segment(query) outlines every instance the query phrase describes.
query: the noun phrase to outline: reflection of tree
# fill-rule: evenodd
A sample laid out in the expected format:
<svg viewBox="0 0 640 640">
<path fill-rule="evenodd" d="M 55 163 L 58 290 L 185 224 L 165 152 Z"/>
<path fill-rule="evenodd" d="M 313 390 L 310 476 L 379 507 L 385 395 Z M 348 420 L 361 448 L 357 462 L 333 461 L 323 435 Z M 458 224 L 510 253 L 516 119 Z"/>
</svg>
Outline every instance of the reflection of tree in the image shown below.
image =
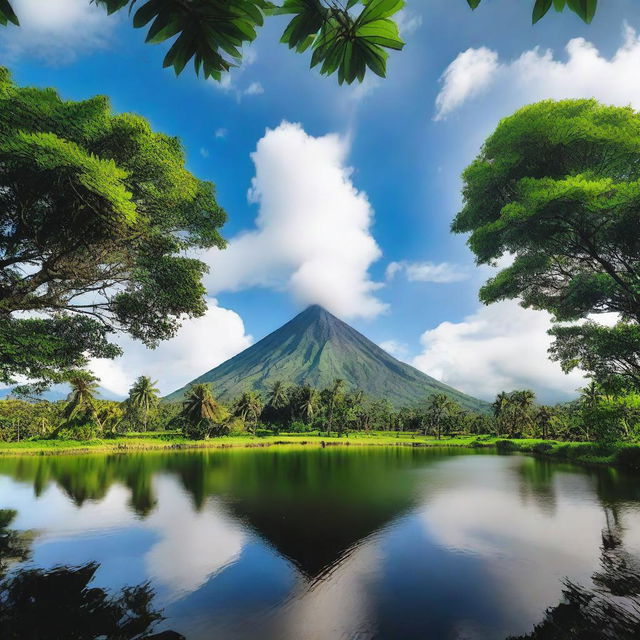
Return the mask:
<svg viewBox="0 0 640 640">
<path fill-rule="evenodd" d="M 57 567 L 49 571 L 38 569 L 18 569 L 2 580 L 10 562 L 27 560 L 29 553 L 29 535 L 8 528 L 17 512 L 0 509 L 0 637 L 5 640 L 184 640 L 183 636 L 172 631 L 151 634 L 152 627 L 163 618 L 162 612 L 152 607 L 154 592 L 148 583 L 125 588 L 113 596 L 101 588 L 89 586 L 100 566 L 93 562 L 79 567 Z"/>
<path fill-rule="evenodd" d="M 612 524 L 613 517 L 607 512 L 607 526 L 602 532 L 601 569 L 592 576 L 594 586 L 589 589 L 565 579 L 563 593 L 564 601 L 546 611 L 543 621 L 534 627 L 533 632 L 510 640 L 637 640 L 640 636 L 640 562 L 623 548 L 619 525 Z"/>
<path fill-rule="evenodd" d="M 6 572 L 11 563 L 25 561 L 29 555 L 29 548 L 30 538 L 29 534 L 9 529 L 9 526 L 17 514 L 15 510 L 2 509 L 0 512 L 0 580 Z"/>
</svg>

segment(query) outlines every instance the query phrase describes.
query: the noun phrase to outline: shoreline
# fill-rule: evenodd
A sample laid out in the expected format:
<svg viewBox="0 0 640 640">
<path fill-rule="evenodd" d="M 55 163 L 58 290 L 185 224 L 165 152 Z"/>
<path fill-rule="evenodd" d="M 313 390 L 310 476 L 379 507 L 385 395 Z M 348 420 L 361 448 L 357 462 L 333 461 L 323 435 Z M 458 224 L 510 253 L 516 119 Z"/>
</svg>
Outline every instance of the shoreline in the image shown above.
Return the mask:
<svg viewBox="0 0 640 640">
<path fill-rule="evenodd" d="M 565 442 L 536 439 L 511 439 L 483 436 L 469 436 L 438 439 L 412 434 L 400 436 L 390 436 L 383 432 L 347 436 L 303 435 L 288 434 L 275 436 L 228 436 L 200 441 L 191 441 L 177 435 L 156 432 L 144 434 L 133 434 L 116 438 L 84 442 L 78 441 L 34 440 L 12 443 L 0 443 L 0 458 L 7 457 L 104 454 L 241 449 L 259 449 L 275 447 L 390 447 L 480 449 L 494 449 L 499 453 L 516 453 L 527 454 L 543 460 L 571 463 L 594 467 L 607 467 L 640 473 L 640 445 L 605 446 L 597 443 L 577 442 Z"/>
</svg>

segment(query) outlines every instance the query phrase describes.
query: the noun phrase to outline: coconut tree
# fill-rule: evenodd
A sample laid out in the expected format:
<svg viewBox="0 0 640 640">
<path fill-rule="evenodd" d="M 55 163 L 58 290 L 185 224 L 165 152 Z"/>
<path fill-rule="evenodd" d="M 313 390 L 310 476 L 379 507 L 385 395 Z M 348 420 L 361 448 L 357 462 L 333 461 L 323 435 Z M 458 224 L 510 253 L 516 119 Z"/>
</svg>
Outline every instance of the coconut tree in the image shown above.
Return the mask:
<svg viewBox="0 0 640 640">
<path fill-rule="evenodd" d="M 128 406 L 136 412 L 142 415 L 143 425 L 145 432 L 147 429 L 149 414 L 159 405 L 159 390 L 154 386 L 158 383 L 150 378 L 144 375 L 137 378 L 130 390 L 127 402 Z"/>
<path fill-rule="evenodd" d="M 506 424 L 506 420 L 510 409 L 511 403 L 510 395 L 507 392 L 503 391 L 498 393 L 495 400 L 492 405 L 493 412 L 499 432 L 503 432 Z"/>
<path fill-rule="evenodd" d="M 530 390 L 515 391 L 511 395 L 512 412 L 513 418 L 512 425 L 513 429 L 511 436 L 516 432 L 523 432 L 532 422 L 532 411 L 535 404 L 535 393 Z"/>
<path fill-rule="evenodd" d="M 539 428 L 540 428 L 542 439 L 547 439 L 549 434 L 549 429 L 553 415 L 553 409 L 546 405 L 541 405 L 537 410 L 535 414 L 535 421 Z"/>
<path fill-rule="evenodd" d="M 316 389 L 307 384 L 301 387 L 300 392 L 297 409 L 304 420 L 308 423 L 312 421 L 316 411 L 319 395 Z"/>
<path fill-rule="evenodd" d="M 68 382 L 71 388 L 70 394 L 67 397 L 67 401 L 63 411 L 63 417 L 68 421 L 74 420 L 78 418 L 92 419 L 95 415 L 96 409 L 96 401 L 95 394 L 98 388 L 97 378 L 85 372 L 78 372 L 69 378 Z"/>
<path fill-rule="evenodd" d="M 326 398 L 327 396 L 327 436 L 331 434 L 336 406 L 340 400 L 345 383 L 344 379 L 336 378 L 331 386 L 327 391 Z"/>
<path fill-rule="evenodd" d="M 183 404 L 180 416 L 183 422 L 183 431 L 188 437 L 202 439 L 208 437 L 222 426 L 228 416 L 226 409 L 215 400 L 210 385 L 199 383 L 191 387 Z"/>
<path fill-rule="evenodd" d="M 262 409 L 262 403 L 258 394 L 252 391 L 246 391 L 239 398 L 234 405 L 233 410 L 233 414 L 241 418 L 245 424 L 249 426 L 250 431 L 255 432 L 258 419 Z"/>
<path fill-rule="evenodd" d="M 269 389 L 267 404 L 276 409 L 282 409 L 288 402 L 288 391 L 287 387 L 283 381 L 278 380 L 273 383 Z"/>
</svg>

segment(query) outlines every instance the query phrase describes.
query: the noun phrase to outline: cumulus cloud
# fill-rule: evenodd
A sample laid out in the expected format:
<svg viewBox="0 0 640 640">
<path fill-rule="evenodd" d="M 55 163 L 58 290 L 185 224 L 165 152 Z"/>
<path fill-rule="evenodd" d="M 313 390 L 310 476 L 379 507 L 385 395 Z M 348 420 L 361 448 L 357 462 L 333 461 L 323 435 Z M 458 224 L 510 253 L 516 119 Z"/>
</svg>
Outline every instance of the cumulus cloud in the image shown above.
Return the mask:
<svg viewBox="0 0 640 640">
<path fill-rule="evenodd" d="M 255 229 L 232 238 L 226 251 L 210 251 L 205 260 L 213 267 L 206 283 L 210 292 L 233 291 L 255 287 L 265 287 L 289 291 L 302 304 L 318 303 L 343 318 L 374 317 L 387 307 L 374 295 L 380 284 L 372 281 L 368 274 L 369 266 L 382 255 L 370 231 L 374 212 L 365 194 L 356 189 L 351 180 L 352 170 L 345 164 L 349 148 L 348 140 L 336 134 L 314 137 L 306 133 L 300 125 L 284 122 L 275 129 L 267 131 L 252 155 L 256 170 L 249 193 L 249 200 L 260 205 Z"/>
<path fill-rule="evenodd" d="M 564 401 L 576 395 L 576 390 L 586 384 L 585 378 L 578 370 L 567 375 L 563 373 L 558 363 L 549 360 L 547 352 L 552 340 L 547 332 L 551 325 L 550 316 L 547 312 L 521 308 L 515 301 L 504 301 L 482 308 L 459 323 L 445 322 L 423 334 L 420 339 L 425 350 L 411 362 L 415 367 L 456 388 L 479 397 L 490 400 L 500 391 L 527 388 L 534 390 L 542 402 Z"/>
<path fill-rule="evenodd" d="M 479 94 L 491 84 L 499 67 L 498 62 L 498 54 L 485 47 L 475 49 L 471 48 L 461 53 L 457 57 L 447 68 L 442 76 L 443 87 L 436 98 L 436 120 L 442 119 L 449 113 L 461 105 L 470 98 Z"/>
<path fill-rule="evenodd" d="M 469 275 L 466 271 L 459 266 L 444 262 L 438 264 L 431 262 L 409 262 L 405 261 L 395 262 L 395 261 L 388 264 L 385 274 L 387 281 L 392 280 L 398 273 L 404 273 L 408 281 L 415 282 L 450 283 L 468 279 Z"/>
<path fill-rule="evenodd" d="M 5 59 L 11 60 L 25 55 L 36 57 L 49 64 L 58 65 L 70 63 L 79 55 L 107 46 L 113 29 L 117 21 L 117 16 L 108 16 L 103 8 L 83 0 L 14 0 L 12 6 L 20 21 L 20 28 L 11 26 L 3 28 L 0 51 Z"/>
<path fill-rule="evenodd" d="M 220 307 L 215 299 L 209 299 L 207 313 L 199 318 L 186 320 L 174 338 L 161 344 L 154 350 L 148 349 L 141 343 L 123 335 L 115 340 L 124 349 L 124 355 L 116 360 L 96 359 L 91 362 L 91 369 L 100 379 L 101 386 L 121 396 L 126 395 L 133 381 L 140 375 L 147 375 L 158 382 L 158 386 L 162 394 L 169 393 L 248 347 L 253 341 L 252 337 L 246 334 L 242 318 L 234 311 Z"/>
<path fill-rule="evenodd" d="M 442 75 L 443 86 L 436 100 L 436 120 L 442 120 L 467 103 L 474 102 L 476 111 L 481 98 L 487 102 L 487 112 L 494 122 L 526 104 L 543 99 L 585 98 L 594 97 L 606 103 L 640 108 L 640 84 L 629 80 L 635 77 L 640 63 L 640 40 L 635 30 L 625 24 L 623 42 L 610 59 L 604 57 L 593 44 L 582 38 L 571 39 L 566 46 L 567 60 L 558 60 L 552 51 L 535 48 L 510 61 L 500 61 L 496 52 L 485 48 L 473 49 L 460 53 Z"/>
</svg>

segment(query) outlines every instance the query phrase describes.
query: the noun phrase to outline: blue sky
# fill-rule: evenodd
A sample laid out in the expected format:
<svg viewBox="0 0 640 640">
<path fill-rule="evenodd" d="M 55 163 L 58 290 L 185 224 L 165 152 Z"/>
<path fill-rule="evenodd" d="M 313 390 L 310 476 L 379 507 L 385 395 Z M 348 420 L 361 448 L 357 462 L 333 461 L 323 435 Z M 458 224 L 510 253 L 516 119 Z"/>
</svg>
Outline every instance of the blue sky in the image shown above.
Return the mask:
<svg viewBox="0 0 640 640">
<path fill-rule="evenodd" d="M 391 56 L 387 80 L 367 81 L 364 87 L 345 87 L 308 69 L 308 56 L 295 55 L 278 42 L 285 21 L 271 17 L 247 57 L 249 62 L 226 78 L 222 86 L 196 77 L 189 68 L 179 78 L 161 66 L 166 47 L 145 45 L 143 31 L 133 29 L 126 14 L 109 18 L 83 0 L 15 0 L 23 29 L 10 28 L 0 33 L 0 53 L 19 84 L 56 87 L 64 98 L 83 99 L 98 93 L 109 96 L 116 111 L 133 111 L 149 119 L 155 129 L 180 137 L 186 149 L 189 169 L 201 178 L 216 182 L 219 200 L 230 216 L 223 233 L 230 242 L 229 255 L 208 254 L 210 313 L 202 320 L 187 323 L 175 342 L 150 353 L 124 338 L 125 358 L 115 363 L 94 363 L 106 387 L 120 394 L 137 374 L 147 373 L 160 380 L 162 391 L 169 392 L 280 326 L 310 302 L 319 302 L 401 358 L 469 393 L 490 398 L 503 388 L 533 387 L 545 401 L 568 398 L 581 383 L 580 375 L 565 376 L 546 359 L 548 317 L 540 312 L 522 311 L 512 302 L 482 310 L 477 300 L 477 289 L 489 271 L 475 267 L 464 237 L 450 235 L 448 227 L 460 204 L 460 174 L 499 119 L 523 104 L 547 97 L 596 97 L 608 103 L 640 105 L 640 45 L 633 29 L 640 27 L 640 11 L 632 0 L 609 0 L 589 27 L 572 14 L 552 15 L 531 27 L 529 1 L 487 0 L 473 13 L 464 0 L 409 0 L 401 18 L 406 50 Z"/>
</svg>

